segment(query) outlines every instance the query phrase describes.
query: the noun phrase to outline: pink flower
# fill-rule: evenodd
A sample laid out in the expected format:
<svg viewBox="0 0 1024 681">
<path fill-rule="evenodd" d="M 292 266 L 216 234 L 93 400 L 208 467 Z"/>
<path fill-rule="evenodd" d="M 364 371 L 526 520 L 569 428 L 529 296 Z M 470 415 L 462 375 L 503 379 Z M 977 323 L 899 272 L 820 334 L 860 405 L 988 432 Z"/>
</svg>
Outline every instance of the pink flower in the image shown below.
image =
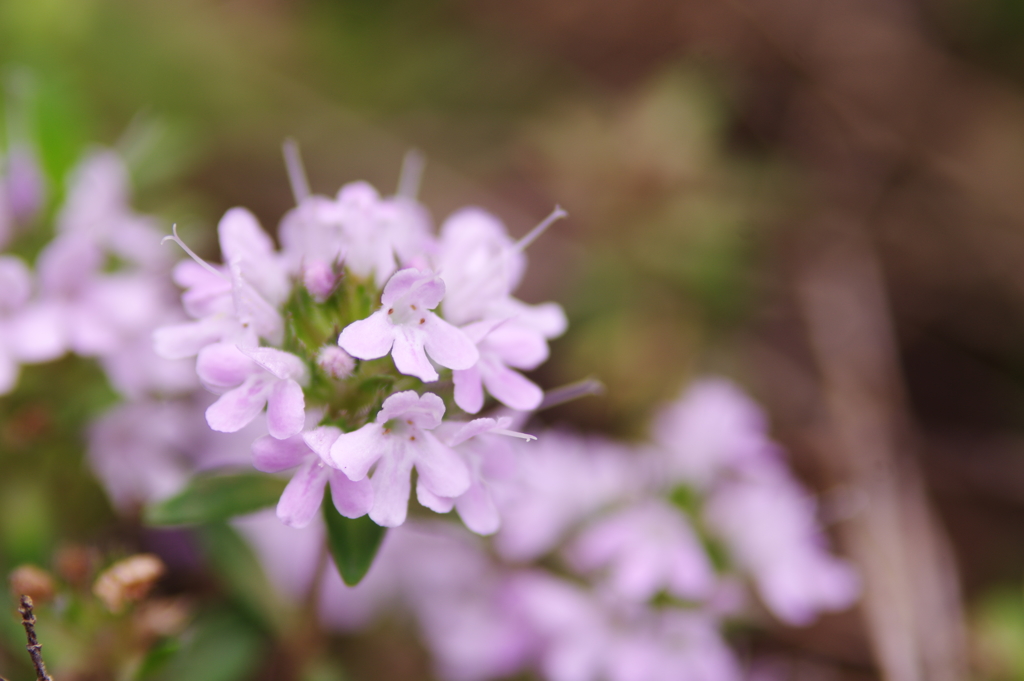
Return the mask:
<svg viewBox="0 0 1024 681">
<path fill-rule="evenodd" d="M 512 420 L 509 416 L 496 419 L 480 418 L 467 423 L 449 422 L 442 423 L 435 431 L 444 443 L 453 448 L 463 457 L 470 471 L 471 486 L 457 499 L 433 498 L 430 508 L 447 513 L 454 506 L 467 527 L 477 534 L 490 535 L 500 528 L 500 517 L 491 487 L 494 482 L 509 482 L 515 475 L 515 438 L 536 439 L 531 436 L 509 431 Z"/>
<path fill-rule="evenodd" d="M 340 210 L 336 202 L 326 197 L 311 195 L 299 200 L 298 205 L 287 213 L 280 224 L 279 233 L 283 253 L 291 275 L 301 277 L 309 290 L 318 299 L 326 298 L 336 282 L 334 267 L 342 259 L 342 239 Z"/>
<path fill-rule="evenodd" d="M 543 391 L 535 384 L 510 367 L 527 370 L 534 369 L 546 360 L 549 353 L 546 340 L 540 333 L 516 323 L 515 319 L 503 321 L 487 321 L 472 323 L 461 330 L 476 343 L 481 358 L 472 368 L 453 371 L 454 397 L 457 405 L 468 413 L 478 413 L 482 407 L 484 400 L 483 387 L 503 405 L 521 411 L 531 411 L 539 406 L 543 398 Z"/>
<path fill-rule="evenodd" d="M 541 435 L 536 443 L 520 448 L 517 458 L 517 474 L 513 480 L 494 486 L 502 519 L 502 527 L 495 537 L 495 546 L 501 556 L 513 561 L 528 561 L 536 559 L 553 549 L 574 526 L 599 509 L 635 494 L 641 480 L 630 452 L 626 448 L 596 437 L 583 437 L 566 432 L 548 431 Z"/>
<path fill-rule="evenodd" d="M 341 433 L 340 429 L 332 427 L 320 427 L 286 439 L 264 436 L 254 441 L 252 449 L 254 467 L 266 473 L 276 473 L 292 468 L 298 467 L 284 491 L 277 506 L 277 516 L 284 524 L 298 528 L 306 527 L 312 520 L 320 506 L 326 484 L 330 482 L 332 499 L 339 513 L 346 517 L 353 518 L 365 515 L 372 505 L 373 491 L 368 480 L 353 482 L 341 472 L 327 465 L 325 458 L 331 446 Z"/>
<path fill-rule="evenodd" d="M 587 572 L 604 567 L 609 569 L 610 586 L 615 592 L 635 601 L 646 601 L 662 590 L 681 598 L 695 600 L 709 596 L 716 580 L 711 563 L 698 538 L 681 511 L 659 500 L 650 499 L 596 521 L 581 533 L 567 549 L 570 562 L 576 570 Z"/>
<path fill-rule="evenodd" d="M 642 605 L 617 602 L 602 591 L 588 591 L 574 584 L 539 571 L 517 574 L 510 587 L 516 596 L 514 602 L 540 640 L 540 664 L 544 677 L 553 681 L 674 681 L 678 679 L 697 681 L 738 681 L 741 677 L 738 663 L 718 632 L 715 620 L 698 611 L 654 610 Z"/>
<path fill-rule="evenodd" d="M 415 376 L 426 382 L 438 380 L 438 375 L 426 355 L 439 364 L 452 369 L 469 369 L 478 361 L 479 354 L 474 344 L 465 334 L 430 311 L 438 306 L 445 293 L 445 286 L 442 280 L 434 274 L 410 268 L 398 271 L 388 282 L 381 297 L 382 307 L 368 318 L 352 323 L 341 332 L 338 344 L 352 356 L 366 360 L 379 358 L 391 353 L 397 369 L 402 373 Z"/>
<path fill-rule="evenodd" d="M 308 369 L 299 357 L 273 348 L 242 348 L 230 343 L 214 343 L 201 350 L 197 360 L 196 371 L 205 386 L 215 392 L 225 393 L 206 410 L 207 422 L 214 431 L 235 432 L 247 425 L 267 406 L 267 423 L 270 434 L 277 439 L 288 438 L 301 432 L 304 424 L 304 397 L 301 385 L 308 380 Z"/>
<path fill-rule="evenodd" d="M 19 317 L 14 335 L 25 358 L 32 361 L 49 361 L 69 350 L 83 356 L 100 356 L 118 351 L 127 339 L 152 328 L 165 312 L 164 288 L 159 277 L 136 270 L 108 274 L 101 271 L 105 253 L 82 234 L 64 234 L 51 241 L 38 257 L 39 297 L 28 306 Z"/>
<path fill-rule="evenodd" d="M 0 394 L 4 394 L 13 388 L 19 374 L 19 360 L 23 359 L 17 349 L 17 344 L 12 336 L 11 320 L 27 301 L 31 293 L 31 275 L 27 266 L 19 259 L 13 256 L 0 256 Z"/>
<path fill-rule="evenodd" d="M 413 466 L 419 473 L 417 491 L 419 501 L 429 508 L 436 497 L 458 497 L 470 487 L 470 477 L 466 465 L 455 451 L 440 442 L 431 431 L 439 425 L 445 410 L 442 400 L 430 392 L 419 397 L 413 390 L 394 394 L 385 400 L 376 420 L 351 433 L 342 434 L 331 446 L 329 456 L 330 463 L 355 481 L 363 480 L 376 463 L 371 481 L 374 492 L 374 503 L 368 515 L 381 526 L 396 527 L 405 521 L 411 485 L 410 476 Z"/>
<path fill-rule="evenodd" d="M 425 210 L 415 201 L 401 197 L 382 199 L 374 188 L 365 182 L 353 182 L 342 187 L 337 196 L 337 204 L 342 231 L 342 240 L 346 266 L 358 277 L 368 277 L 372 273 L 378 287 L 402 266 L 409 264 L 414 257 L 433 250 L 430 233 L 430 222 Z"/>
<path fill-rule="evenodd" d="M 656 419 L 653 430 L 656 441 L 669 453 L 669 474 L 672 482 L 684 481 L 704 487 L 709 485 L 725 470 L 738 470 L 770 460 L 775 456 L 777 448 L 768 438 L 766 419 L 757 404 L 732 383 L 722 379 L 706 379 L 692 384 L 680 399 L 663 410 Z"/>
<path fill-rule="evenodd" d="M 860 590 L 859 577 L 848 563 L 829 554 L 825 547 L 825 538 L 816 520 L 814 501 L 780 464 L 773 470 L 765 468 L 757 474 L 726 482 L 713 492 L 706 506 L 705 515 L 709 528 L 722 538 L 739 565 L 751 573 L 763 601 L 778 618 L 794 626 L 810 623 L 820 611 L 840 610 L 850 606 L 858 597 Z"/>
<path fill-rule="evenodd" d="M 31 148 L 24 144 L 16 144 L 11 147 L 7 161 L 7 175 L 4 182 L 11 213 L 16 223 L 26 225 L 32 222 L 43 207 L 46 191 L 46 184 L 36 157 Z"/>
<path fill-rule="evenodd" d="M 63 235 L 83 238 L 102 248 L 151 271 L 164 269 L 169 263 L 168 253 L 160 247 L 160 234 L 152 218 L 135 214 L 128 205 L 130 192 L 128 171 L 123 161 L 114 151 L 98 150 L 89 154 L 77 164 L 72 174 L 65 201 L 57 217 L 58 231 Z"/>
<path fill-rule="evenodd" d="M 563 333 L 567 325 L 564 313 L 556 303 L 531 306 L 510 297 L 522 279 L 527 264 L 523 250 L 551 225 L 567 214 L 559 208 L 518 242 L 511 241 L 501 221 L 480 208 L 465 208 L 451 215 L 442 226 L 437 257 L 437 268 L 447 288 L 443 311 L 445 318 L 454 324 L 460 325 L 488 319 L 507 319 L 515 316 L 518 323 L 540 333 L 546 338 L 553 338 Z"/>
<path fill-rule="evenodd" d="M 157 354 L 168 359 L 178 359 L 195 356 L 204 346 L 221 341 L 252 343 L 252 335 L 279 345 L 282 339 L 284 322 L 277 308 L 289 297 L 291 286 L 283 258 L 274 251 L 273 243 L 252 214 L 241 208 L 233 208 L 224 215 L 218 226 L 219 242 L 228 267 L 215 267 L 198 258 L 176 235 L 167 238 L 177 242 L 195 261 L 179 263 L 174 270 L 174 281 L 187 290 L 182 296 L 183 307 L 196 321 L 164 326 L 153 331 L 153 339 Z"/>
</svg>

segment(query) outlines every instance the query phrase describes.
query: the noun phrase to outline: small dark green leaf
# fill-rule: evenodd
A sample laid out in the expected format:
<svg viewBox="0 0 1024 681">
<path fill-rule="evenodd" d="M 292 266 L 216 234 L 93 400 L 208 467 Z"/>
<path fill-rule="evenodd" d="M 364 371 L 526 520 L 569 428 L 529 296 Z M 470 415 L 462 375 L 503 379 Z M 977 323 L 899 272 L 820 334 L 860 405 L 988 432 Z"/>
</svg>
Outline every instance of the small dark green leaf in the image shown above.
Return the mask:
<svg viewBox="0 0 1024 681">
<path fill-rule="evenodd" d="M 254 670 L 260 667 L 268 649 L 267 640 L 239 613 L 226 609 L 204 612 L 183 636 L 181 648 L 163 667 L 153 681 L 238 681 L 253 677 Z"/>
<path fill-rule="evenodd" d="M 159 641 L 153 645 L 146 654 L 134 676 L 135 681 L 144 681 L 153 677 L 166 667 L 168 662 L 180 651 L 181 645 L 179 640 L 172 638 L 167 638 Z"/>
<path fill-rule="evenodd" d="M 345 584 L 353 586 L 359 583 L 367 573 L 378 551 L 386 530 L 372 521 L 367 515 L 353 520 L 339 514 L 332 501 L 328 486 L 323 503 L 323 510 L 328 532 L 328 544 L 335 563 Z"/>
<path fill-rule="evenodd" d="M 210 523 L 201 528 L 198 534 L 204 553 L 219 575 L 224 586 L 237 600 L 243 610 L 255 618 L 266 631 L 275 632 L 288 625 L 287 609 L 269 583 L 258 559 L 244 539 L 228 523 Z"/>
<path fill-rule="evenodd" d="M 144 513 L 145 523 L 152 525 L 177 525 L 194 524 L 225 520 L 234 516 L 249 513 L 276 504 L 286 485 L 286 481 L 272 476 L 255 473 L 244 473 L 233 475 L 204 475 L 195 477 L 186 489 L 174 497 L 147 507 Z"/>
</svg>

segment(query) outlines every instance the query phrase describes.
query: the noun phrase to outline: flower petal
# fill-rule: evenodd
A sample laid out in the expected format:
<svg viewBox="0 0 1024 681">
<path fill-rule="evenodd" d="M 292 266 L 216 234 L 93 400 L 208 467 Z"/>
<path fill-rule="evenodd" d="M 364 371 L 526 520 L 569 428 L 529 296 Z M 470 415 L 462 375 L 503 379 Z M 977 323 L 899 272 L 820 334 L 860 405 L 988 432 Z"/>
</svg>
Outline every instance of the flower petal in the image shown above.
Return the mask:
<svg viewBox="0 0 1024 681">
<path fill-rule="evenodd" d="M 500 516 L 493 500 L 482 484 L 475 483 L 468 489 L 466 493 L 456 499 L 456 507 L 460 517 L 470 530 L 481 535 L 489 535 L 495 533 L 500 527 Z"/>
<path fill-rule="evenodd" d="M 196 372 L 200 379 L 208 388 L 231 388 L 239 385 L 249 376 L 255 373 L 260 373 L 259 367 L 236 347 L 234 343 L 220 342 L 209 344 L 201 349 L 198 354 L 196 364 Z"/>
<path fill-rule="evenodd" d="M 413 390 L 393 394 L 385 400 L 375 422 L 382 424 L 392 419 L 402 419 L 419 428 L 426 430 L 432 430 L 439 425 L 445 412 L 445 408 L 443 400 L 435 394 L 429 392 L 419 395 Z"/>
<path fill-rule="evenodd" d="M 484 402 L 483 386 L 478 365 L 469 369 L 453 371 L 454 393 L 454 400 L 459 407 L 468 413 L 474 414 L 479 412 Z"/>
<path fill-rule="evenodd" d="M 424 347 L 431 358 L 439 364 L 447 368 L 461 370 L 468 369 L 477 363 L 480 356 L 476 346 L 465 333 L 432 313 L 428 313 L 422 318 L 426 320 L 421 326 L 425 338 Z"/>
<path fill-rule="evenodd" d="M 312 454 L 312 450 L 307 445 L 301 436 L 295 436 L 284 439 L 279 439 L 266 435 L 255 440 L 252 445 L 252 459 L 254 467 L 261 472 L 275 473 L 295 467 Z"/>
<path fill-rule="evenodd" d="M 30 363 L 50 361 L 59 357 L 67 351 L 69 342 L 60 307 L 54 304 L 43 303 L 35 305 L 30 305 L 8 321 L 4 331 L 4 335 L 14 357 L 22 362 Z"/>
<path fill-rule="evenodd" d="M 369 513 L 371 519 L 379 525 L 386 527 L 396 527 L 404 523 L 407 515 L 408 500 L 411 488 L 411 459 L 397 454 L 397 456 L 383 456 L 371 479 L 374 495 L 373 506 Z"/>
<path fill-rule="evenodd" d="M 499 421 L 492 418 L 481 418 L 475 419 L 461 426 L 445 443 L 452 447 L 455 447 L 469 439 L 478 435 L 486 433 L 497 428 L 507 428 L 511 423 L 511 419 L 507 417 L 503 417 Z"/>
<path fill-rule="evenodd" d="M 318 457 L 311 457 L 308 462 L 297 471 L 284 490 L 277 506 L 277 516 L 284 524 L 296 528 L 302 528 L 309 524 L 319 508 L 323 497 L 324 487 L 327 482 L 329 469 Z"/>
<path fill-rule="evenodd" d="M 329 474 L 330 488 L 334 505 L 341 515 L 348 518 L 356 518 L 367 514 L 373 506 L 374 492 L 371 482 L 365 478 L 355 481 L 350 480 L 346 475 L 339 471 L 332 469 Z"/>
<path fill-rule="evenodd" d="M 20 372 L 18 364 L 0 347 L 0 395 L 5 394 L 14 388 Z"/>
<path fill-rule="evenodd" d="M 329 463 L 346 474 L 350 479 L 358 481 L 366 476 L 370 468 L 386 451 L 388 446 L 387 437 L 383 432 L 383 426 L 378 423 L 370 423 L 353 432 L 341 434 L 331 447 L 329 454 Z"/>
<path fill-rule="evenodd" d="M 425 382 L 435 381 L 440 377 L 427 358 L 423 345 L 424 339 L 422 334 L 419 330 L 403 325 L 395 325 L 396 332 L 392 354 L 396 368 L 403 374 L 415 376 Z"/>
<path fill-rule="evenodd" d="M 415 449 L 415 465 L 419 475 L 419 480 L 425 487 L 439 496 L 448 497 L 457 497 L 465 492 L 470 484 L 469 470 L 461 457 L 451 448 L 443 444 L 429 432 L 421 431 L 415 445 L 406 445 Z"/>
<path fill-rule="evenodd" d="M 236 432 L 250 423 L 263 409 L 270 391 L 272 378 L 264 374 L 251 376 L 240 386 L 224 394 L 206 410 L 206 418 L 211 429 L 220 432 Z"/>
<path fill-rule="evenodd" d="M 389 308 L 401 298 L 406 298 L 404 303 L 417 305 L 425 310 L 435 309 L 445 295 L 445 285 L 442 279 L 430 271 L 422 271 L 412 268 L 406 268 L 395 273 L 385 286 L 381 299 L 382 305 Z"/>
<path fill-rule="evenodd" d="M 513 320 L 494 329 L 486 338 L 484 342 L 487 351 L 492 352 L 501 358 L 504 364 L 520 369 L 532 370 L 548 359 L 549 353 L 548 343 L 542 334 L 534 330 L 516 323 Z"/>
<path fill-rule="evenodd" d="M 396 335 L 396 329 L 387 318 L 386 310 L 379 310 L 365 319 L 354 322 L 346 327 L 339 336 L 338 345 L 352 356 L 366 360 L 379 358 L 386 355 L 391 351 Z"/>
<path fill-rule="evenodd" d="M 330 448 L 338 438 L 342 432 L 339 428 L 330 426 L 321 426 L 305 432 L 301 436 L 309 449 L 316 453 L 330 465 L 332 463 L 330 459 Z"/>
<path fill-rule="evenodd" d="M 507 406 L 518 410 L 529 411 L 538 407 L 543 399 L 543 391 L 536 385 L 517 372 L 497 362 L 487 362 L 481 368 L 483 382 L 490 394 Z"/>
<path fill-rule="evenodd" d="M 181 359 L 195 356 L 205 346 L 219 341 L 228 336 L 238 328 L 238 323 L 234 318 L 226 316 L 213 316 L 197 321 L 159 327 L 153 332 L 154 348 L 156 354 L 167 359 Z"/>
<path fill-rule="evenodd" d="M 267 413 L 267 423 L 270 434 L 277 438 L 282 439 L 297 435 L 302 432 L 305 420 L 305 406 L 303 390 L 296 381 L 289 379 L 275 381 L 269 395 Z"/>
<path fill-rule="evenodd" d="M 442 497 L 435 494 L 428 489 L 420 480 L 417 484 L 417 496 L 419 503 L 425 507 L 438 513 L 447 513 L 451 511 L 455 503 L 455 499 L 448 497 Z"/>
<path fill-rule="evenodd" d="M 239 347 L 240 351 L 279 379 L 293 379 L 304 385 L 308 379 L 308 369 L 305 363 L 295 355 L 275 348 L 265 347 L 255 347 L 251 348 Z"/>
</svg>

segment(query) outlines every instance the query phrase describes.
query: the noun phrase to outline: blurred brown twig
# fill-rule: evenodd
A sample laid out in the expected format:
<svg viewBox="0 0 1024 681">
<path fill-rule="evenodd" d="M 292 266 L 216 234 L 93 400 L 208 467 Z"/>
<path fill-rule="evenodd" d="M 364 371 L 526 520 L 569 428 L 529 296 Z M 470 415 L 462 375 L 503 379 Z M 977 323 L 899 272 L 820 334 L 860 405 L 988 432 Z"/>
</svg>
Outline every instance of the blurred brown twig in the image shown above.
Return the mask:
<svg viewBox="0 0 1024 681">
<path fill-rule="evenodd" d="M 22 623 L 25 629 L 28 642 L 26 647 L 32 660 L 37 676 L 37 681 L 54 681 L 47 671 L 41 653 L 42 645 L 38 642 L 35 630 L 36 619 L 33 610 L 33 602 L 31 596 L 21 595 L 19 612 L 22 617 Z"/>
</svg>

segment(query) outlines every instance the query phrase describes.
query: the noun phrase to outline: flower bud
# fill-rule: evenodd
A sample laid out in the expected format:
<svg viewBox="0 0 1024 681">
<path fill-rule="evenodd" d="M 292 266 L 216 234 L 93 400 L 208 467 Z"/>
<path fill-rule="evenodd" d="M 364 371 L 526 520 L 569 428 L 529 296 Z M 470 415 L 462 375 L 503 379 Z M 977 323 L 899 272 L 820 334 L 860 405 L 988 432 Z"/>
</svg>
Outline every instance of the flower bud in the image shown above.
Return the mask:
<svg viewBox="0 0 1024 681">
<path fill-rule="evenodd" d="M 158 598 L 152 599 L 140 605 L 133 615 L 134 629 L 137 634 L 146 639 L 174 636 L 180 633 L 188 623 L 192 609 L 188 600 L 180 598 Z"/>
<path fill-rule="evenodd" d="M 342 379 L 350 376 L 355 366 L 355 359 L 344 350 L 335 345 L 327 345 L 320 349 L 317 358 L 317 362 L 318 366 L 335 379 Z"/>
<path fill-rule="evenodd" d="M 115 563 L 99 575 L 93 587 L 94 594 L 102 601 L 109 611 L 116 613 L 121 611 L 126 603 L 140 600 L 146 596 L 154 584 L 164 573 L 166 569 L 164 563 L 154 554 L 139 554 Z"/>
<path fill-rule="evenodd" d="M 331 264 L 321 260 L 314 260 L 306 264 L 303 274 L 303 281 L 306 287 L 317 302 L 322 302 L 328 298 L 336 286 L 338 278 Z"/>
<path fill-rule="evenodd" d="M 9 579 L 12 593 L 16 596 L 27 595 L 34 601 L 38 603 L 43 603 L 52 599 L 55 591 L 55 585 L 53 577 L 45 570 L 36 566 L 26 564 L 18 567 L 11 573 Z"/>
<path fill-rule="evenodd" d="M 8 170 L 5 184 L 9 202 L 9 208 L 16 223 L 20 225 L 27 225 L 34 221 L 44 204 L 45 196 L 45 180 L 33 153 L 21 145 L 13 149 L 8 158 Z"/>
<path fill-rule="evenodd" d="M 83 585 L 90 579 L 99 561 L 97 549 L 79 545 L 68 545 L 59 549 L 55 556 L 55 568 L 58 575 L 72 585 Z"/>
</svg>

